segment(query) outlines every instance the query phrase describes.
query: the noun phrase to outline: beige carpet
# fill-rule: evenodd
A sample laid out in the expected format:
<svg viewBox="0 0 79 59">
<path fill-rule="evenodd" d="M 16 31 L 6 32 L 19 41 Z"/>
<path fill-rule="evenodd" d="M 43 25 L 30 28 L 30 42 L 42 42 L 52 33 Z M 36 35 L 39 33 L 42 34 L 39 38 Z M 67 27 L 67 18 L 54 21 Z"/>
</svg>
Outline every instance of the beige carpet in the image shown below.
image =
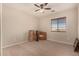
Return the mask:
<svg viewBox="0 0 79 59">
<path fill-rule="evenodd" d="M 79 54 L 75 53 L 74 54 L 74 50 L 73 46 L 63 44 L 49 41 L 47 40 L 42 40 L 38 42 L 33 41 L 35 42 L 30 42 L 26 43 L 28 42 L 22 44 L 13 46 L 6 48 L 3 49 L 3 55 L 6 56 L 76 56 Z"/>
</svg>

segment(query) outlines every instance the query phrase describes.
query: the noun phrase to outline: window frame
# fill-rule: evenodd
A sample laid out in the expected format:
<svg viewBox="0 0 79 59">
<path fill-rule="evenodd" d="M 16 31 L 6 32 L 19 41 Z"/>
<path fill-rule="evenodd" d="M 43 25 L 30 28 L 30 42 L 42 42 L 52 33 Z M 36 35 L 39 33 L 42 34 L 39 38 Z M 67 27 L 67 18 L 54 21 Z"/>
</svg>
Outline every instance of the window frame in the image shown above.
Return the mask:
<svg viewBox="0 0 79 59">
<path fill-rule="evenodd" d="M 58 17 L 58 18 L 51 19 L 51 32 L 66 32 L 66 29 L 65 30 L 63 30 L 62 31 L 58 29 L 59 26 L 58 26 L 58 23 L 57 23 L 57 30 L 52 30 L 52 20 L 57 20 L 58 19 L 59 20 L 59 19 L 65 19 L 66 22 L 66 17 Z M 65 23 L 65 25 L 67 24 Z M 57 21 L 58 22 L 58 21 Z M 65 27 L 66 27 L 66 26 Z"/>
</svg>

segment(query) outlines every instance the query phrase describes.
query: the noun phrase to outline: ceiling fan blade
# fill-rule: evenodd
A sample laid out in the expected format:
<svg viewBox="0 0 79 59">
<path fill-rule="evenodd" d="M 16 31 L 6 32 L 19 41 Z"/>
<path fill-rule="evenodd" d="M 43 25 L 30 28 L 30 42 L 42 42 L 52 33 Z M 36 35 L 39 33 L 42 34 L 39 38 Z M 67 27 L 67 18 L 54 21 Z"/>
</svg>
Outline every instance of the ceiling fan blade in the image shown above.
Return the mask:
<svg viewBox="0 0 79 59">
<path fill-rule="evenodd" d="M 40 7 L 42 10 L 44 5 L 42 3 L 41 5 L 40 3 Z"/>
<path fill-rule="evenodd" d="M 41 9 L 37 9 L 37 10 L 34 11 L 36 12 L 40 10 Z"/>
<path fill-rule="evenodd" d="M 44 3 L 44 6 L 47 6 L 48 3 Z"/>
<path fill-rule="evenodd" d="M 36 4 L 33 4 L 37 7 L 41 7 Z"/>
<path fill-rule="evenodd" d="M 51 8 L 43 8 L 46 10 L 51 10 Z"/>
</svg>

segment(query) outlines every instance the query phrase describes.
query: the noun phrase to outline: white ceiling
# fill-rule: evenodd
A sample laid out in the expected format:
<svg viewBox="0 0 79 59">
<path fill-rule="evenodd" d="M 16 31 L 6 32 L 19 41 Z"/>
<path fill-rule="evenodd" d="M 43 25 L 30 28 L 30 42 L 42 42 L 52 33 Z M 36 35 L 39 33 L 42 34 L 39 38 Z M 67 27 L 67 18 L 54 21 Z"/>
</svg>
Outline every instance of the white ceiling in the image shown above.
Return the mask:
<svg viewBox="0 0 79 59">
<path fill-rule="evenodd" d="M 37 9 L 38 9 L 35 5 L 34 7 L 34 3 L 19 3 L 15 4 L 4 4 L 10 6 L 23 11 L 29 14 L 39 17 L 45 16 L 53 13 L 53 12 L 48 11 L 44 13 L 38 12 L 33 12 Z M 65 10 L 76 6 L 78 4 L 72 3 L 50 3 L 46 6 L 52 8 L 52 11 L 54 8 L 55 12 L 59 12 Z"/>
</svg>

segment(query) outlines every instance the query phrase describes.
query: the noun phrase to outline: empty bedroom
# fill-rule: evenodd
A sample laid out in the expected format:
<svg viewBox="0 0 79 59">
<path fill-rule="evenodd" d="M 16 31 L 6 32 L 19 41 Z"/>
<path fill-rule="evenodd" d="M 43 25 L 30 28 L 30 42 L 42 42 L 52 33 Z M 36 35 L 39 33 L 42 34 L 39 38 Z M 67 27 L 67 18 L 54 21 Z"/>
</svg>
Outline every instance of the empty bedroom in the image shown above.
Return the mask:
<svg viewBox="0 0 79 59">
<path fill-rule="evenodd" d="M 2 3 L 2 55 L 5 56 L 79 56 L 79 4 L 77 3 Z"/>
</svg>

